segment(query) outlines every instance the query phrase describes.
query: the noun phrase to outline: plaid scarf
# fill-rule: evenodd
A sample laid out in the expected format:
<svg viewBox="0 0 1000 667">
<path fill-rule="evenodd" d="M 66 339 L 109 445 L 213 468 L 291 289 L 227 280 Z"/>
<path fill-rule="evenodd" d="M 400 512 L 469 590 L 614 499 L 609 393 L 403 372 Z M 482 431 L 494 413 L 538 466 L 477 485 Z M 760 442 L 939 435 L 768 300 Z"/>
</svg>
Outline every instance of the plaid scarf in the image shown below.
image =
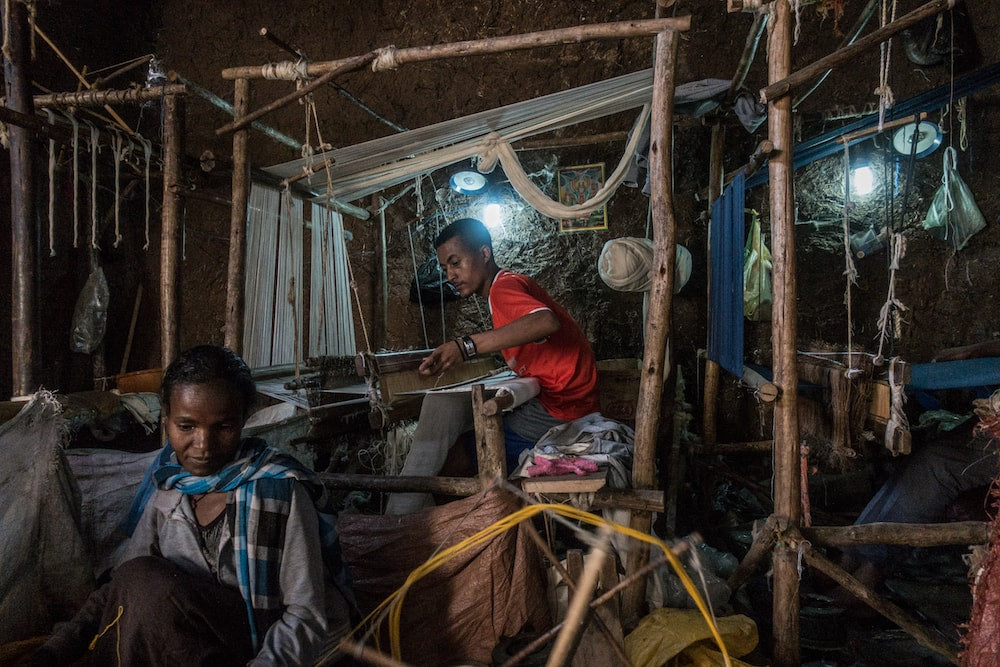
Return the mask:
<svg viewBox="0 0 1000 667">
<path fill-rule="evenodd" d="M 336 528 L 336 516 L 328 492 L 311 471 L 295 459 L 270 447 L 260 438 L 246 438 L 242 443 L 233 461 L 214 475 L 198 477 L 184 470 L 177 462 L 173 449 L 168 442 L 150 468 L 138 492 L 125 527 L 133 530 L 154 488 L 173 489 L 188 495 L 216 492 L 234 492 L 235 508 L 235 524 L 233 534 L 237 578 L 246 606 L 254 649 L 260 646 L 254 611 L 273 611 L 281 608 L 279 577 L 285 530 L 294 484 L 300 481 L 307 488 L 317 510 L 324 563 L 350 606 L 354 607 L 347 571 L 342 562 Z"/>
</svg>

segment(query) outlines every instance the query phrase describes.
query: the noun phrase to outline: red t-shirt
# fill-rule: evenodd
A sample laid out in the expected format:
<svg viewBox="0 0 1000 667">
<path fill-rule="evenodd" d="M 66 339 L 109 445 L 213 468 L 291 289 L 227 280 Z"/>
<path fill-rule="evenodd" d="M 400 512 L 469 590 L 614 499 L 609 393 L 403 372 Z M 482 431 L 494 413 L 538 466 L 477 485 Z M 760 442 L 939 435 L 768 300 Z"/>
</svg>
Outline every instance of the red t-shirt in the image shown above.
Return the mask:
<svg viewBox="0 0 1000 667">
<path fill-rule="evenodd" d="M 488 300 L 494 326 L 498 328 L 536 311 L 548 309 L 556 315 L 561 325 L 559 330 L 544 340 L 501 350 L 502 354 L 511 369 L 519 376 L 536 378 L 540 385 L 539 400 L 547 412 L 558 419 L 570 421 L 600 410 L 598 395 L 596 362 L 589 343 L 581 329 L 565 309 L 558 304 L 531 278 L 502 269 L 496 276 L 490 288 Z"/>
</svg>

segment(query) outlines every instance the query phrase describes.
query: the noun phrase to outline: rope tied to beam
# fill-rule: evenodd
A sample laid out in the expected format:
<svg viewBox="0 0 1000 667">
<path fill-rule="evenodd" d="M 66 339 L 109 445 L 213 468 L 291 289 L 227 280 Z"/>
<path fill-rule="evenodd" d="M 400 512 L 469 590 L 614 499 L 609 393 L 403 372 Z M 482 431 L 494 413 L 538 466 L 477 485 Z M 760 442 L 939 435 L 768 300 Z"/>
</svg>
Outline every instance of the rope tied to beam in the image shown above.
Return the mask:
<svg viewBox="0 0 1000 667">
<path fill-rule="evenodd" d="M 308 78 L 307 68 L 308 64 L 303 58 L 297 61 L 285 61 L 274 63 L 267 63 L 261 66 L 261 75 L 264 79 L 279 80 L 304 80 Z"/>
<path fill-rule="evenodd" d="M 397 48 L 393 45 L 375 49 L 375 59 L 372 61 L 371 68 L 373 72 L 398 69 L 399 63 L 396 57 Z"/>
<path fill-rule="evenodd" d="M 65 113 L 73 128 L 73 139 L 72 143 L 73 153 L 72 163 L 73 181 L 73 197 L 74 201 L 73 212 L 73 247 L 78 248 L 79 226 L 79 142 L 80 138 L 78 121 L 72 113 L 67 112 Z"/>
<path fill-rule="evenodd" d="M 892 39 L 880 43 L 879 86 L 873 91 L 879 98 L 879 116 L 878 127 L 879 131 L 883 130 L 885 111 L 893 106 L 894 98 L 892 90 L 889 84 L 889 79 Z M 892 0 L 891 14 L 888 9 L 888 0 L 882 2 L 881 13 L 881 26 L 883 27 L 896 20 L 897 0 Z"/>
</svg>

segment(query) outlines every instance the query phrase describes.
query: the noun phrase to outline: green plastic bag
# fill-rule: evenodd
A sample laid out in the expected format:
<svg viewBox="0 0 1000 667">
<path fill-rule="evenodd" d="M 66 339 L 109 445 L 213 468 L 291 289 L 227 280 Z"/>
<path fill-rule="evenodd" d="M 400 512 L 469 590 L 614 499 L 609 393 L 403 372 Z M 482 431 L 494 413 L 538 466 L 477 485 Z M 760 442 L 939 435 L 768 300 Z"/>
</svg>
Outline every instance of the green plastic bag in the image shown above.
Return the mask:
<svg viewBox="0 0 1000 667">
<path fill-rule="evenodd" d="M 978 207 L 971 192 L 958 173 L 956 162 L 956 152 L 953 147 L 949 147 L 944 151 L 942 184 L 936 192 L 923 223 L 923 228 L 937 238 L 950 241 L 956 250 L 962 249 L 971 237 L 986 226 L 985 219 Z"/>
<path fill-rule="evenodd" d="M 745 246 L 743 275 L 744 301 L 744 313 L 746 318 L 752 321 L 771 321 L 771 307 L 773 302 L 771 273 L 772 267 L 771 253 L 764 242 L 760 228 L 759 216 L 756 211 L 751 211 L 752 222 Z"/>
</svg>

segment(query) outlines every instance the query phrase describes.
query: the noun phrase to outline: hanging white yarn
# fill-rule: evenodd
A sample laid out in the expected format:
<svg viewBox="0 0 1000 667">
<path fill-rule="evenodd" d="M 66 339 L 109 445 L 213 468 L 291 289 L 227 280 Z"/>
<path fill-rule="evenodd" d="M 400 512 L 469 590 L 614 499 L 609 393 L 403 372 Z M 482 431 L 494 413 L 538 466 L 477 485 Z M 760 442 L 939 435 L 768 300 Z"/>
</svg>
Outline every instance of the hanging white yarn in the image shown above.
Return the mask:
<svg viewBox="0 0 1000 667">
<path fill-rule="evenodd" d="M 850 245 L 849 213 L 850 199 L 850 163 L 848 142 L 844 142 L 845 194 L 842 219 L 842 228 L 845 257 L 845 267 L 844 274 L 846 278 L 844 301 L 847 309 L 847 344 L 849 372 L 853 371 L 853 326 L 852 303 L 852 285 L 856 284 L 858 274 Z"/>
<path fill-rule="evenodd" d="M 73 154 L 72 162 L 73 182 L 73 197 L 74 201 L 73 214 L 73 247 L 78 248 L 79 226 L 79 125 L 77 119 L 71 113 L 65 113 L 71 123 L 73 128 L 73 140 L 72 144 Z"/>
<path fill-rule="evenodd" d="M 893 311 L 905 312 L 908 308 L 895 296 L 896 276 L 899 268 L 901 259 L 905 257 L 906 249 L 905 237 L 900 233 L 892 233 L 889 239 L 891 256 L 889 285 L 887 292 L 887 298 L 880 311 L 878 319 L 879 332 L 879 344 L 877 359 L 884 359 L 883 354 L 885 343 L 889 335 L 888 331 Z"/>
<path fill-rule="evenodd" d="M 517 137 L 505 138 L 498 133 L 492 131 L 481 143 L 476 168 L 482 173 L 490 173 L 499 160 L 515 191 L 532 207 L 544 215 L 558 219 L 573 219 L 584 217 L 604 206 L 624 180 L 642 132 L 633 132 L 625 148 L 620 162 L 604 184 L 590 199 L 575 205 L 569 206 L 553 200 L 538 188 L 524 171 L 510 142 Z M 644 105 L 637 127 L 641 127 L 646 121 L 650 112 L 649 105 Z"/>
<path fill-rule="evenodd" d="M 49 247 L 49 256 L 52 257 L 56 256 L 54 241 L 55 199 L 55 173 L 56 157 L 55 140 L 50 137 L 49 144 L 48 167 L 49 193 L 48 206 L 48 225 Z M 55 125 L 55 116 L 53 110 L 47 109 L 45 111 L 50 125 Z"/>
<path fill-rule="evenodd" d="M 114 176 L 115 180 L 114 189 L 114 205 L 115 239 L 113 245 L 114 249 L 118 247 L 122 238 L 120 231 L 120 170 L 121 162 L 124 157 L 124 145 L 123 138 L 119 132 L 115 130 L 112 140 L 112 147 L 114 155 Z"/>
<path fill-rule="evenodd" d="M 90 129 L 91 174 L 91 248 L 98 249 L 98 240 L 97 193 L 97 158 L 99 150 L 99 131 L 97 127 L 88 122 Z"/>
<path fill-rule="evenodd" d="M 886 446 L 893 455 L 910 454 L 912 440 L 907 417 L 904 410 L 905 398 L 904 383 L 899 380 L 899 367 L 901 363 L 898 357 L 893 357 L 889 364 L 890 412 L 890 417 L 886 425 L 885 438 Z"/>
<path fill-rule="evenodd" d="M 145 242 L 142 250 L 148 250 L 150 242 L 149 229 L 150 231 L 150 165 L 152 149 L 151 142 L 139 136 L 139 140 L 143 147 L 145 163 L 144 177 L 145 191 Z"/>
<path fill-rule="evenodd" d="M 893 92 L 889 84 L 889 72 L 891 61 L 891 52 L 892 40 L 890 39 L 880 44 L 879 84 L 873 93 L 879 96 L 879 115 L 878 130 L 883 131 L 885 111 L 894 105 L 894 99 Z M 881 7 L 881 27 L 896 20 L 896 0 L 892 0 L 892 6 L 891 13 L 887 11 L 888 0 L 882 0 Z"/>
</svg>

